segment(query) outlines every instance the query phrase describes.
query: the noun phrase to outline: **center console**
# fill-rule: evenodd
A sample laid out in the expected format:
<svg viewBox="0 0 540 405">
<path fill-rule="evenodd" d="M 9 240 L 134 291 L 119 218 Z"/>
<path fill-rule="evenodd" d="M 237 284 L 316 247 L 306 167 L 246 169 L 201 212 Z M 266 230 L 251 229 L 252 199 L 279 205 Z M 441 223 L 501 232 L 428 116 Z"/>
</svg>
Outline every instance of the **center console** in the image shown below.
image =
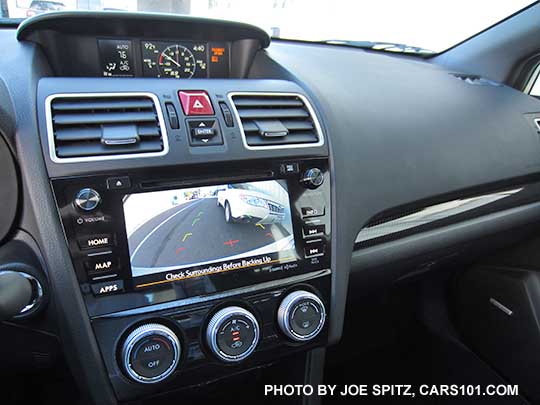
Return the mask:
<svg viewBox="0 0 540 405">
<path fill-rule="evenodd" d="M 37 208 L 52 189 L 58 218 L 49 215 L 36 221 L 44 230 L 56 228 L 47 248 L 52 290 L 66 359 L 83 392 L 90 392 L 94 403 L 126 402 L 181 389 L 190 396 L 192 387 L 206 386 L 209 390 L 243 377 L 246 370 L 257 379 L 269 374 L 290 383 L 319 377 L 324 363 L 321 348 L 340 339 L 344 298 L 335 268 L 333 177 L 329 146 L 316 100 L 290 76 L 288 80 L 248 79 L 255 55 L 271 41 L 264 31 L 245 24 L 184 17 L 119 13 L 100 15 L 98 25 L 95 13 L 63 13 L 30 20 L 20 25 L 16 38 L 40 47 L 51 68 L 37 80 L 36 107 L 39 142 L 50 188 L 32 201 Z"/>
<path fill-rule="evenodd" d="M 119 400 L 128 400 L 167 390 L 196 385 L 277 361 L 281 358 L 327 344 L 331 297 L 331 218 L 330 175 L 327 158 L 304 157 L 295 159 L 273 158 L 244 162 L 131 169 L 113 172 L 52 178 L 51 182 L 75 271 L 109 377 Z"/>
</svg>

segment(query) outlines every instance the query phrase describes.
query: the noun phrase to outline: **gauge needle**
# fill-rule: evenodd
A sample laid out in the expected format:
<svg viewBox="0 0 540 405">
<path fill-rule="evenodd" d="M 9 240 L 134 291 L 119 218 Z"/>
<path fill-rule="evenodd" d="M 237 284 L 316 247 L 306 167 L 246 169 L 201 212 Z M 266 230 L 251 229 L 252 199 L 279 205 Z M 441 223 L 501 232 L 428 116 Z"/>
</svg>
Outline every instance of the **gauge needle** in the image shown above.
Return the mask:
<svg viewBox="0 0 540 405">
<path fill-rule="evenodd" d="M 172 62 L 180 68 L 181 68 L 181 65 L 172 58 L 169 56 L 165 54 L 163 54 L 163 56 Z"/>
</svg>

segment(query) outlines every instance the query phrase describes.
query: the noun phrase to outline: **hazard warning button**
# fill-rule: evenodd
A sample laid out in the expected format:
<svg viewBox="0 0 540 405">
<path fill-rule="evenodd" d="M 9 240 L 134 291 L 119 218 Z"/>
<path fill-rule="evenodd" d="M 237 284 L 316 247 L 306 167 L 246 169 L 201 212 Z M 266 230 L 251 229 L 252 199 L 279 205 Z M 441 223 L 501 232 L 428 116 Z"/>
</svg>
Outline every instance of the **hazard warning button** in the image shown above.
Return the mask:
<svg viewBox="0 0 540 405">
<path fill-rule="evenodd" d="M 205 91 L 182 90 L 178 92 L 178 93 L 181 104 L 184 112 L 186 116 L 201 115 L 214 115 L 214 111 L 209 97 Z"/>
</svg>

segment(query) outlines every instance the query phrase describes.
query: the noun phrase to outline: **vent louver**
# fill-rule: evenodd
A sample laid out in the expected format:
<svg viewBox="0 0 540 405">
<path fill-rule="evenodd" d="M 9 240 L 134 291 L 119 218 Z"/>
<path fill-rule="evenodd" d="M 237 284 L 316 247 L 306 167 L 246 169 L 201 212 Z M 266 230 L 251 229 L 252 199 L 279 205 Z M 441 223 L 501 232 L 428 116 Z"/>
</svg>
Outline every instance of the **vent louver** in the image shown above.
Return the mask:
<svg viewBox="0 0 540 405">
<path fill-rule="evenodd" d="M 149 156 L 162 155 L 167 152 L 167 142 L 158 101 L 150 94 L 118 94 L 111 95 L 103 94 L 67 95 L 53 96 L 48 107 L 50 116 L 49 131 L 49 140 L 51 144 L 51 158 L 58 161 L 70 161 L 93 160 L 129 157 L 134 156 Z"/>
<path fill-rule="evenodd" d="M 247 146 L 253 148 L 278 147 L 295 147 L 318 146 L 323 143 L 322 135 L 311 107 L 305 99 L 299 95 L 293 94 L 283 94 L 237 93 L 231 95 L 231 100 L 236 110 L 243 129 Z"/>
</svg>

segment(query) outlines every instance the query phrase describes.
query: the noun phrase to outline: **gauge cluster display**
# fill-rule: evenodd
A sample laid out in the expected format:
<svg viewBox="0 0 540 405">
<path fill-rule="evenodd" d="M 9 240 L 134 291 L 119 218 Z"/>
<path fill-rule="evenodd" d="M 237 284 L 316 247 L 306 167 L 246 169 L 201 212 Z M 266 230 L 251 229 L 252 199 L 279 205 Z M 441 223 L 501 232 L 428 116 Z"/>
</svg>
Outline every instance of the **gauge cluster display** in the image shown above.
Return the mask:
<svg viewBox="0 0 540 405">
<path fill-rule="evenodd" d="M 208 78 L 208 48 L 206 43 L 186 42 L 179 43 L 161 42 L 142 41 L 141 46 L 143 69 L 143 75 L 147 77 L 186 78 Z"/>
<path fill-rule="evenodd" d="M 180 79 L 201 78 L 229 78 L 229 44 L 225 42 L 170 41 L 138 39 L 99 39 L 98 44 L 101 65 L 100 69 L 104 77 L 147 77 Z"/>
</svg>

